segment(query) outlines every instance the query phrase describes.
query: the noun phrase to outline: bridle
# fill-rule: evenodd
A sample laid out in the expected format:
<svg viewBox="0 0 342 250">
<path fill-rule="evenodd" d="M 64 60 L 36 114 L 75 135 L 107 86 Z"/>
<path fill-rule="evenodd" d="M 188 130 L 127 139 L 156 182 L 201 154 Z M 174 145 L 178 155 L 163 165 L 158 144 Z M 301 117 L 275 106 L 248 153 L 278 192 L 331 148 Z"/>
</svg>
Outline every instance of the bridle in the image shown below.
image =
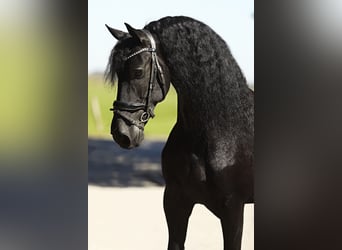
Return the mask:
<svg viewBox="0 0 342 250">
<path fill-rule="evenodd" d="M 156 78 L 159 84 L 162 91 L 163 99 L 164 99 L 166 94 L 165 87 L 165 81 L 163 71 L 159 63 L 158 58 L 156 54 L 156 44 L 154 39 L 151 33 L 147 30 L 142 30 L 144 34 L 149 38 L 151 47 L 143 48 L 127 56 L 125 60 L 128 60 L 133 57 L 141 53 L 147 52 L 151 53 L 151 67 L 150 76 L 147 95 L 144 103 L 130 103 L 118 100 L 114 101 L 113 108 L 109 109 L 132 125 L 134 125 L 143 130 L 145 125 L 149 119 L 154 117 L 153 107 L 150 102 L 150 100 L 153 88 L 153 84 Z M 126 115 L 123 111 L 130 112 L 135 112 L 141 110 L 145 111 L 141 115 L 138 121 L 137 121 Z M 159 77 L 158 81 L 157 73 Z"/>
</svg>

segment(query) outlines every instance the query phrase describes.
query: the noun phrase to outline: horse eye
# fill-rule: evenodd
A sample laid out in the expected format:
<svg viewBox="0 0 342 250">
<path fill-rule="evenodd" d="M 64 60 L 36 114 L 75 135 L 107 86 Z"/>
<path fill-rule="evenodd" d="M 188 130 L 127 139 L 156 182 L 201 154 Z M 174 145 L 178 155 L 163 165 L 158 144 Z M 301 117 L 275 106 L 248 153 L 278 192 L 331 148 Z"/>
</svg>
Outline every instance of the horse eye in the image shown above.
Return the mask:
<svg viewBox="0 0 342 250">
<path fill-rule="evenodd" d="M 138 69 L 134 71 L 134 74 L 135 78 L 139 79 L 143 77 L 144 73 L 145 72 L 141 69 Z"/>
</svg>

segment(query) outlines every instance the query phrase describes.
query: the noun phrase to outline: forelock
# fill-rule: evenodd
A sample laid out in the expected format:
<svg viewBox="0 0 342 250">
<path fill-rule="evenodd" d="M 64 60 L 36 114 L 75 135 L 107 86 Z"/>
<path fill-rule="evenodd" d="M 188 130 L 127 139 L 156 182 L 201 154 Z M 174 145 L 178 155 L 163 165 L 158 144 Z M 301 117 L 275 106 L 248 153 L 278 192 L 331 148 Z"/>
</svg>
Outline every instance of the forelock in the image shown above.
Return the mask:
<svg viewBox="0 0 342 250">
<path fill-rule="evenodd" d="M 109 59 L 105 73 L 105 78 L 107 82 L 109 81 L 113 86 L 116 81 L 118 72 L 122 71 L 123 68 L 125 63 L 126 57 L 131 53 L 132 49 L 138 45 L 136 41 L 132 38 L 129 38 L 122 41 L 118 41 L 117 43 L 111 51 Z"/>
</svg>

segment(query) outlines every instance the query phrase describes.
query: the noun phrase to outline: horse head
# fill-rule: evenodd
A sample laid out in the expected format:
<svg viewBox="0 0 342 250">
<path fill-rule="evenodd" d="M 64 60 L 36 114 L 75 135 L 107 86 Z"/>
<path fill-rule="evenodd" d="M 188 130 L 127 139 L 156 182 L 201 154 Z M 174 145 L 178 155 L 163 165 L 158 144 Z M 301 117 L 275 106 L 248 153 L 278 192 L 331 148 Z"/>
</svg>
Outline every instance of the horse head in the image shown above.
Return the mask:
<svg viewBox="0 0 342 250">
<path fill-rule="evenodd" d="M 110 32 L 118 41 L 112 51 L 107 70 L 107 74 L 113 82 L 117 79 L 118 88 L 116 101 L 114 101 L 112 111 L 114 113 L 111 126 L 111 133 L 114 140 L 122 147 L 128 149 L 139 146 L 144 137 L 144 128 L 150 118 L 154 117 L 154 107 L 165 98 L 170 86 L 170 75 L 169 70 L 165 63 L 156 37 L 147 30 L 143 29 L 136 29 L 125 23 L 128 33 L 106 26 Z"/>
</svg>

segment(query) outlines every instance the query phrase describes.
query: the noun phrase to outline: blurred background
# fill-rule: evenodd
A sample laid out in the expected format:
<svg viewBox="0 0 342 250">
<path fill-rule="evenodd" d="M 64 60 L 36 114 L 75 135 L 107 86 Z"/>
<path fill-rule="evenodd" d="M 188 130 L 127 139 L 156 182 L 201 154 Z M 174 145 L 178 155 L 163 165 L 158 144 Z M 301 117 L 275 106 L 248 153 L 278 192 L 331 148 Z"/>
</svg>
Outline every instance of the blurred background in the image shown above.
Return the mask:
<svg viewBox="0 0 342 250">
<path fill-rule="evenodd" d="M 31 250 L 56 249 L 87 249 L 87 242 L 81 239 L 87 238 L 87 81 L 87 3 L 80 1 L 75 4 L 68 1 L 16 0 L 1 0 L 0 5 L 0 222 L 0 249 L 16 250 L 25 249 Z"/>
<path fill-rule="evenodd" d="M 158 129 L 151 129 L 149 134 L 159 140 L 146 141 L 144 154 L 149 160 L 131 156 L 132 151 L 116 153 L 117 148 L 111 140 L 104 140 L 104 152 L 93 150 L 101 146 L 92 146 L 90 138 L 108 137 L 108 126 L 112 115 L 108 110 L 115 97 L 115 90 L 103 85 L 102 75 L 109 53 L 115 42 L 105 29 L 104 23 L 123 30 L 125 21 L 136 27 L 142 27 L 147 23 L 166 15 L 189 15 L 207 23 L 225 39 L 251 85 L 254 81 L 253 65 L 254 11 L 253 1 L 164 2 L 160 1 L 129 1 L 108 1 L 22 0 L 1 0 L 0 6 L 0 249 L 19 250 L 101 249 L 126 249 L 119 243 L 134 244 L 132 238 L 125 238 L 134 227 L 145 234 L 135 235 L 138 243 L 143 246 L 147 243 L 157 249 L 166 244 L 166 227 L 161 207 L 162 191 L 158 149 L 162 148 L 168 130 L 157 136 L 152 134 Z M 256 249 L 341 249 L 341 165 L 342 121 L 341 117 L 342 5 L 341 0 L 258 1 L 255 12 L 256 96 L 256 192 L 257 198 L 256 215 Z M 214 243 L 220 245 L 219 226 L 213 216 L 194 211 L 212 222 L 196 220 L 191 228 L 211 228 L 213 233 L 195 234 L 194 239 L 200 239 L 199 244 L 209 249 L 217 249 L 207 239 L 213 239 Z M 93 116 L 88 105 L 93 95 L 97 97 L 101 112 L 101 122 L 90 124 Z M 98 80 L 96 88 L 108 97 L 103 97 L 90 87 L 92 73 Z M 146 128 L 152 127 L 163 115 L 158 115 Z M 144 199 L 146 190 L 150 190 L 150 200 Z M 189 242 L 196 243 L 189 230 Z M 170 115 L 168 128 L 172 127 L 173 119 Z M 161 238 L 152 237 L 157 231 L 161 234 Z M 112 158 L 122 164 L 113 165 Z M 120 171 L 109 166 L 121 166 Z M 136 162 L 127 167 L 129 160 Z M 158 222 L 148 220 L 154 216 Z M 87 167 L 93 165 L 103 168 Z M 129 249 L 137 249 L 130 245 Z"/>
</svg>

